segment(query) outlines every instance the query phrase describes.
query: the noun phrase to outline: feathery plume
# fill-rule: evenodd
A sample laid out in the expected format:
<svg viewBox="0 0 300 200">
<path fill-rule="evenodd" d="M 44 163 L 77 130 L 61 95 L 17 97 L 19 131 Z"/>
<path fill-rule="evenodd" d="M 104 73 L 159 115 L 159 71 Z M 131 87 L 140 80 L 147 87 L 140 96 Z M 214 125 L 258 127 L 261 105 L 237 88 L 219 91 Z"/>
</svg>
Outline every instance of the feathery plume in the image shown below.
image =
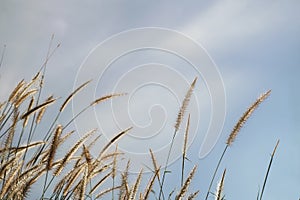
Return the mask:
<svg viewBox="0 0 300 200">
<path fill-rule="evenodd" d="M 41 108 L 37 115 L 36 122 L 36 124 L 39 124 L 43 117 L 47 107 L 46 105 L 45 107 Z M 46 102 L 51 100 L 52 98 L 53 100 L 53 95 L 52 95 L 46 99 Z"/>
<path fill-rule="evenodd" d="M 12 103 L 20 90 L 25 84 L 25 83 L 24 79 L 20 81 L 10 95 L 8 99 L 8 101 Z"/>
<path fill-rule="evenodd" d="M 190 101 L 191 96 L 197 80 L 197 76 L 192 83 L 189 89 L 186 94 L 184 99 L 182 103 L 182 105 L 177 116 L 177 118 L 175 126 L 175 131 L 177 132 L 179 129 L 180 125 L 182 121 L 187 107 Z"/>
<path fill-rule="evenodd" d="M 47 106 L 48 106 L 53 103 L 55 103 L 53 102 L 57 99 L 53 99 L 49 100 L 33 108 L 25 113 L 21 116 L 21 119 L 23 119 L 28 116 Z"/>
<path fill-rule="evenodd" d="M 28 111 L 32 108 L 34 101 L 34 97 L 32 96 L 28 106 L 27 111 Z M 23 123 L 23 127 L 25 127 L 27 125 L 28 121 L 28 117 L 29 116 L 25 117 Z"/>
<path fill-rule="evenodd" d="M 185 195 L 187 191 L 193 177 L 196 171 L 197 167 L 198 166 L 194 166 L 186 180 L 184 184 L 181 188 L 178 195 L 176 196 L 176 200 L 181 200 Z"/>
<path fill-rule="evenodd" d="M 122 136 L 128 132 L 128 131 L 132 129 L 132 127 L 129 128 L 121 132 L 111 139 L 103 148 L 99 154 L 98 159 L 101 159 L 102 156 L 111 145 Z"/>
<path fill-rule="evenodd" d="M 90 105 L 93 106 L 98 104 L 106 100 L 116 97 L 127 95 L 127 93 L 121 93 L 119 94 L 110 94 L 99 98 L 93 101 Z"/>
<path fill-rule="evenodd" d="M 19 97 L 15 102 L 15 107 L 17 108 L 30 96 L 35 94 L 38 90 L 37 89 L 33 89 L 29 91 L 25 94 L 24 95 Z"/>
<path fill-rule="evenodd" d="M 57 168 L 54 173 L 54 176 L 58 176 L 60 174 L 64 167 L 71 157 L 78 149 L 83 142 L 92 134 L 97 130 L 93 130 L 89 132 L 78 141 L 68 152 L 65 156 L 60 163 L 60 164 Z"/>
<path fill-rule="evenodd" d="M 80 91 L 87 85 L 92 81 L 90 80 L 86 82 L 81 85 L 71 93 L 63 103 L 61 106 L 59 111 L 62 112 L 67 105 L 73 97 L 75 95 Z"/>
<path fill-rule="evenodd" d="M 143 172 L 143 169 L 141 169 L 135 182 L 130 192 L 129 197 L 130 200 L 134 200 L 136 196 L 138 190 L 139 184 L 140 184 Z"/>
<path fill-rule="evenodd" d="M 242 116 L 234 127 L 232 131 L 227 140 L 226 144 L 230 146 L 234 141 L 240 130 L 251 115 L 262 102 L 270 95 L 271 91 L 270 89 L 269 91 L 268 91 L 260 96 L 247 110 Z"/>
<path fill-rule="evenodd" d="M 68 180 L 63 192 L 63 195 L 66 196 L 68 192 L 69 192 L 71 187 L 73 184 L 84 170 L 85 170 L 85 165 L 83 164 L 81 165 L 77 168 L 73 169 L 71 174 L 69 180 Z"/>
<path fill-rule="evenodd" d="M 58 147 L 59 141 L 62 131 L 62 126 L 60 125 L 58 125 L 56 129 L 55 133 L 53 137 L 52 143 L 51 144 L 49 153 L 47 163 L 46 169 L 49 170 L 51 170 L 53 165 L 53 161 L 55 156 L 56 151 Z"/>
<path fill-rule="evenodd" d="M 80 200 L 84 200 L 86 189 L 87 182 L 88 172 L 88 167 L 86 164 L 84 167 L 84 173 L 83 177 L 81 181 L 80 192 L 79 191 L 80 196 L 79 198 Z"/>
<path fill-rule="evenodd" d="M 158 172 L 160 171 L 158 166 L 157 163 L 156 159 L 152 150 L 153 149 L 148 150 L 150 151 L 151 158 L 155 172 Z M 159 181 L 160 181 L 160 177 L 159 172 L 157 175 Z"/>
</svg>

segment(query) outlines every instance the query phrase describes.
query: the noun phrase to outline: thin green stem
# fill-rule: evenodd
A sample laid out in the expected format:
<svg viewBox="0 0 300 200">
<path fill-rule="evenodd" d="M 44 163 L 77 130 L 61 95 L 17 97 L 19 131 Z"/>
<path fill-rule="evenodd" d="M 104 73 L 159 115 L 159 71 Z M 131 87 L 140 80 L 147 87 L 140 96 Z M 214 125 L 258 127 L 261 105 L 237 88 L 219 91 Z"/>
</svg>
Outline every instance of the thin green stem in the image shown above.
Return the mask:
<svg viewBox="0 0 300 200">
<path fill-rule="evenodd" d="M 183 145 L 182 156 L 182 160 L 181 175 L 181 187 L 183 186 L 184 180 L 185 163 L 186 158 L 187 160 L 186 156 L 187 144 L 189 129 L 190 123 L 190 114 L 189 114 L 187 123 L 186 128 L 185 134 L 184 137 Z"/>
<path fill-rule="evenodd" d="M 6 119 L 2 121 L 0 129 L 1 131 L 5 125 L 10 118 L 13 113 L 12 109 L 11 111 L 12 107 L 11 105 L 9 109 L 10 110 L 8 110 L 6 115 L 8 116 L 5 118 Z M 4 135 L 2 134 L 0 138 Z"/>
<path fill-rule="evenodd" d="M 206 200 L 207 200 L 210 193 L 211 188 L 213 183 L 218 170 L 222 160 L 223 160 L 223 158 L 229 146 L 230 145 L 226 145 L 226 146 L 219 160 L 215 170 L 209 186 L 205 199 Z"/>
<path fill-rule="evenodd" d="M 165 167 L 163 173 L 162 181 L 160 187 L 159 196 L 159 198 L 160 200 L 162 195 L 163 199 L 165 199 L 163 194 L 163 187 L 165 179 L 166 173 L 167 173 L 167 169 L 169 162 L 170 156 L 174 143 L 175 137 L 177 133 L 177 131 L 175 130 L 172 138 L 171 145 L 169 149 L 168 155 L 167 158 L 165 165 Z"/>
<path fill-rule="evenodd" d="M 44 183 L 43 189 L 43 193 L 42 198 L 44 195 L 46 190 L 44 189 L 46 189 L 46 185 L 47 183 L 49 170 L 47 170 Z"/>
<path fill-rule="evenodd" d="M 272 164 L 274 156 L 275 153 L 279 143 L 279 140 L 278 140 L 271 156 L 271 157 L 268 167 L 267 172 L 265 176 L 263 185 L 260 197 L 260 200 L 262 200 L 262 199 L 264 192 L 267 181 L 269 174 Z"/>
</svg>

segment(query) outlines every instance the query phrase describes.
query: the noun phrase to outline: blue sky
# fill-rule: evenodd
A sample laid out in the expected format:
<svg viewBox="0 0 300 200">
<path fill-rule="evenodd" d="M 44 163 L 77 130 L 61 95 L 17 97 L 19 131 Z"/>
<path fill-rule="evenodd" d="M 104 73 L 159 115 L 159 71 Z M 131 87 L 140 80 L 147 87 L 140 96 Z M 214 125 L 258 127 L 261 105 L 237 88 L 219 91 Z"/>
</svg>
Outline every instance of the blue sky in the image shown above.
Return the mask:
<svg viewBox="0 0 300 200">
<path fill-rule="evenodd" d="M 24 78 L 30 79 L 44 60 L 51 35 L 55 33 L 54 43 L 61 43 L 61 46 L 50 61 L 47 73 L 47 92 L 60 96 L 66 96 L 72 89 L 78 69 L 91 50 L 101 42 L 115 34 L 129 29 L 147 27 L 161 27 L 181 32 L 202 45 L 216 64 L 224 83 L 226 98 L 226 117 L 220 138 L 215 147 L 207 157 L 199 160 L 198 155 L 201 138 L 197 136 L 188 152 L 193 164 L 198 164 L 198 171 L 192 185 L 192 190 L 200 189 L 200 198 L 204 196 L 211 175 L 224 146 L 226 139 L 235 123 L 250 104 L 264 91 L 272 88 L 272 93 L 269 99 L 261 105 L 244 127 L 233 146 L 229 149 L 221 168 L 227 168 L 227 175 L 225 183 L 225 191 L 226 199 L 254 199 L 258 189 L 262 184 L 264 174 L 272 151 L 277 139 L 281 140 L 273 165 L 265 193 L 265 199 L 298 199 L 300 195 L 300 127 L 299 123 L 300 101 L 299 89 L 300 63 L 300 26 L 299 1 L 189 1 L 185 2 L 179 1 L 97 1 L 63 1 L 11 1 L 5 0 L 0 2 L 0 46 L 7 45 L 6 54 L 1 69 L 1 87 L 0 96 L 2 100 L 18 81 Z M 179 161 L 172 166 L 173 174 L 177 173 Z M 174 175 L 170 182 L 178 181 Z"/>
</svg>

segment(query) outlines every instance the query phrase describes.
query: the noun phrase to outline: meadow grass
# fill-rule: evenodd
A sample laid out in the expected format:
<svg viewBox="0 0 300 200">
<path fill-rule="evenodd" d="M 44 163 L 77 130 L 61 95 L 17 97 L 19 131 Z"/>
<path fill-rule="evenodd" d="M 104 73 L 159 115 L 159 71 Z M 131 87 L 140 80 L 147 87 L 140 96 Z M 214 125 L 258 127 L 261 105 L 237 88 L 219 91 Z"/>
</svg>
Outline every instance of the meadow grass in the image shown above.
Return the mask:
<svg viewBox="0 0 300 200">
<path fill-rule="evenodd" d="M 67 96 L 61 103 L 53 120 L 44 120 L 45 112 L 49 109 L 53 109 L 52 104 L 58 104 L 60 99 L 51 95 L 43 101 L 41 100 L 47 63 L 59 45 L 52 51 L 50 44 L 46 60 L 36 75 L 29 81 L 21 80 L 8 96 L 6 100 L 0 103 L 0 199 L 31 199 L 31 190 L 38 182 L 44 184 L 40 186 L 41 194 L 40 199 L 120 199 L 177 199 L 197 199 L 197 195 L 201 192 L 206 194 L 205 200 L 212 196 L 217 200 L 224 199 L 224 192 L 226 169 L 225 169 L 216 188 L 216 193 L 212 192 L 218 170 L 227 150 L 232 144 L 246 121 L 266 98 L 270 95 L 271 91 L 262 94 L 246 111 L 240 118 L 229 135 L 223 152 L 216 166 L 207 190 L 189 192 L 189 187 L 196 173 L 197 166 L 193 167 L 191 171 L 185 177 L 187 154 L 187 142 L 189 134 L 190 118 L 186 113 L 190 98 L 196 85 L 197 78 L 192 82 L 180 107 L 174 127 L 174 132 L 165 165 L 161 167 L 150 148 L 149 152 L 153 165 L 151 169 L 152 174 L 146 181 L 146 185 L 142 184 L 143 168 L 135 177 L 133 181 L 129 179 L 130 160 L 124 171 L 118 172 L 117 166 L 122 154 L 117 148 L 118 140 L 127 134 L 133 127 L 129 127 L 116 134 L 99 152 L 98 156 L 92 156 L 91 149 L 99 138 L 96 129 L 92 129 L 70 147 L 65 144 L 75 131 L 68 131 L 67 127 L 79 116 L 87 110 L 106 101 L 127 94 L 110 94 L 93 100 L 65 124 L 59 122 L 61 116 L 71 100 L 89 85 L 90 81 L 84 82 Z M 169 177 L 168 168 L 170 155 L 173 147 L 173 143 L 184 117 L 188 117 L 182 147 L 181 170 L 180 184 L 171 187 L 178 188 L 170 193 L 164 190 L 165 179 Z M 264 180 L 262 190 L 258 192 L 257 199 L 262 199 L 272 163 L 279 141 L 273 151 Z M 39 126 L 50 127 L 44 131 L 43 140 L 39 141 L 33 140 Z M 115 145 L 116 147 L 113 152 L 108 150 Z M 63 150 L 63 156 L 58 155 Z M 108 188 L 102 188 L 110 184 Z"/>
</svg>

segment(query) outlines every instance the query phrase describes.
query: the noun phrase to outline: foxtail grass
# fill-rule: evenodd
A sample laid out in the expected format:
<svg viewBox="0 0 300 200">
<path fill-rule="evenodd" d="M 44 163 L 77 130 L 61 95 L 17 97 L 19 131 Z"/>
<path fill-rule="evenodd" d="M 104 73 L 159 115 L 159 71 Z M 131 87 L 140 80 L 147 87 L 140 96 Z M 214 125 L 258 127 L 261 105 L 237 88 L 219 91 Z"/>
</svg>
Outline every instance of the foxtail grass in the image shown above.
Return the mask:
<svg viewBox="0 0 300 200">
<path fill-rule="evenodd" d="M 226 144 L 226 145 L 220 158 L 214 172 L 207 191 L 206 195 L 205 200 L 207 200 L 211 191 L 211 188 L 213 184 L 214 180 L 220 165 L 226 152 L 229 146 L 230 147 L 232 145 L 241 129 L 245 123 L 253 113 L 264 100 L 270 95 L 271 91 L 272 90 L 269 90 L 258 97 L 256 101 L 248 108 L 240 118 L 234 127 L 231 133 L 227 139 Z"/>
<path fill-rule="evenodd" d="M 179 111 L 177 117 L 175 125 L 175 128 L 172 139 L 171 140 L 171 144 L 168 152 L 164 170 L 163 173 L 160 189 L 159 194 L 159 200 L 162 196 L 163 192 L 163 188 L 165 180 L 165 177 L 167 172 L 167 168 L 169 164 L 169 161 L 175 138 L 182 122 L 191 97 L 197 81 L 197 77 L 196 77 L 191 84 L 186 94 Z M 164 195 L 163 198 L 164 200 Z"/>
<path fill-rule="evenodd" d="M 119 161 L 123 159 L 123 153 L 118 150 L 118 143 L 133 127 L 128 128 L 117 133 L 100 148 L 95 144 L 98 140 L 102 139 L 96 130 L 92 129 L 66 149 L 66 144 L 76 131 L 68 129 L 75 119 L 89 109 L 111 99 L 126 95 L 126 93 L 116 93 L 103 96 L 93 100 L 65 123 L 60 123 L 61 117 L 72 100 L 77 95 L 89 85 L 90 81 L 86 81 L 71 91 L 59 105 L 53 117 L 48 118 L 48 109 L 54 109 L 52 104 L 57 104 L 62 99 L 49 95 L 43 101 L 47 66 L 48 61 L 54 54 L 60 44 L 53 48 L 54 34 L 50 42 L 45 60 L 38 72 L 28 82 L 24 79 L 17 83 L 15 87 L 3 102 L 0 102 L 0 199 L 30 199 L 31 190 L 36 186 L 38 181 L 43 182 L 40 199 L 103 199 L 107 198 L 123 200 L 132 199 L 146 200 L 151 199 L 196 199 L 200 191 L 189 192 L 192 181 L 195 176 L 197 167 L 195 165 L 186 177 L 188 146 L 189 129 L 192 116 L 188 115 L 182 146 L 182 151 L 178 185 L 169 191 L 165 191 L 166 178 L 170 157 L 176 136 L 181 129 L 197 80 L 195 78 L 188 89 L 183 100 L 176 119 L 169 149 L 163 170 L 154 155 L 155 151 L 149 150 L 149 155 L 153 166 L 149 167 L 151 174 L 145 179 L 143 168 L 131 181 L 130 166 L 130 160 L 128 160 L 125 170 L 118 172 Z M 270 95 L 271 91 L 267 91 L 258 98 L 246 111 L 237 122 L 227 140 L 225 148 L 219 160 L 211 180 L 205 199 L 208 199 L 214 180 L 227 149 L 232 146 L 245 123 L 261 103 Z M 273 161 L 279 142 L 278 141 L 272 153 L 264 180 L 262 189 L 256 198 L 262 200 Z M 225 199 L 223 195 L 226 169 L 224 171 L 215 194 L 215 200 Z M 41 139 L 35 140 L 40 127 L 43 133 Z M 95 145 L 98 151 L 95 157 L 91 152 Z M 1 69 L 4 53 L 2 53 L 0 64 Z M 113 151 L 113 145 L 117 146 Z"/>
</svg>

